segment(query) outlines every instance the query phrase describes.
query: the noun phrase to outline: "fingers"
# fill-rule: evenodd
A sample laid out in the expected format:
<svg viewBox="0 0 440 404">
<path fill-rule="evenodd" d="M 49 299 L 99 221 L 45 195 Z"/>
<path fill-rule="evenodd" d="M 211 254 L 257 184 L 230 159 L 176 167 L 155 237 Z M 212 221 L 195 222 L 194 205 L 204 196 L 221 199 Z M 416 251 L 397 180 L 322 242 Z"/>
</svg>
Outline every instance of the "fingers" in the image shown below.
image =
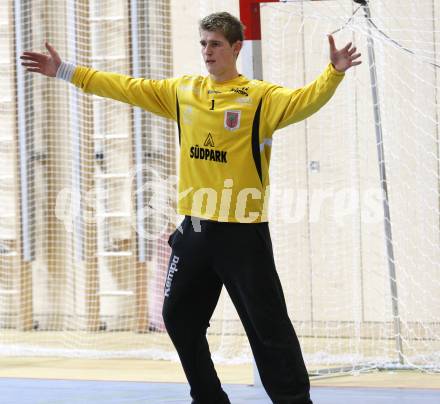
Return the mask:
<svg viewBox="0 0 440 404">
<path fill-rule="evenodd" d="M 346 51 L 348 51 L 352 45 L 352 42 L 350 42 L 341 50 Z"/>
<path fill-rule="evenodd" d="M 39 67 L 42 66 L 38 63 L 28 63 L 22 62 L 21 65 L 25 67 Z"/>
<path fill-rule="evenodd" d="M 351 56 L 355 53 L 357 49 L 355 45 L 352 49 L 352 42 L 348 42 L 345 47 L 340 50 L 339 52 L 343 53 L 345 52 L 350 56 Z M 336 52 L 339 50 L 337 50 L 333 36 L 330 34 L 328 34 L 328 36 L 330 47 L 331 52 Z M 356 58 L 360 56 L 360 52 L 359 54 L 356 54 Z"/>
<path fill-rule="evenodd" d="M 27 59 L 23 57 L 20 57 L 21 59 L 30 60 L 30 62 L 21 62 L 21 65 L 29 72 L 36 72 L 41 73 L 41 63 L 38 62 L 33 59 Z"/>
<path fill-rule="evenodd" d="M 46 49 L 48 50 L 51 56 L 55 59 L 59 58 L 59 56 L 54 47 L 52 47 L 46 40 L 45 45 Z"/>
<path fill-rule="evenodd" d="M 38 52 L 24 51 L 20 57 L 21 59 L 28 60 L 40 61 L 40 62 L 44 61 L 48 59 L 48 56 L 44 54 Z M 46 48 L 49 52 L 52 58 L 56 59 L 60 58 L 57 52 L 54 47 L 53 47 L 47 42 L 45 42 L 45 46 Z"/>
<path fill-rule="evenodd" d="M 26 70 L 27 72 L 38 73 L 42 74 L 42 73 L 41 69 L 37 68 L 27 68 Z"/>
<path fill-rule="evenodd" d="M 357 49 L 352 42 L 347 43 L 343 48 L 339 50 L 336 48 L 334 39 L 332 35 L 328 34 L 328 38 L 330 47 L 331 59 L 334 64 L 339 60 L 339 66 L 347 66 L 340 71 L 344 71 L 353 66 L 358 66 L 363 62 L 360 60 L 355 60 L 360 58 L 361 53 L 356 53 Z"/>
<path fill-rule="evenodd" d="M 20 59 L 27 60 L 39 61 L 40 62 L 44 60 L 47 56 L 40 53 L 34 52 L 23 52 L 23 53 L 20 57 Z"/>
<path fill-rule="evenodd" d="M 335 42 L 333 36 L 330 34 L 328 34 L 328 38 L 330 47 L 330 51 L 333 52 L 337 51 L 336 50 Z"/>
<path fill-rule="evenodd" d="M 41 69 L 43 62 L 42 58 L 38 57 L 26 55 L 25 53 L 19 58 L 22 60 L 21 65 L 26 68 L 27 71 L 37 71 L 33 69 L 38 69 L 38 71 Z"/>
<path fill-rule="evenodd" d="M 331 54 L 332 53 L 337 51 L 337 49 L 335 43 L 335 41 L 333 35 L 329 34 L 328 37 L 330 49 Z"/>
</svg>

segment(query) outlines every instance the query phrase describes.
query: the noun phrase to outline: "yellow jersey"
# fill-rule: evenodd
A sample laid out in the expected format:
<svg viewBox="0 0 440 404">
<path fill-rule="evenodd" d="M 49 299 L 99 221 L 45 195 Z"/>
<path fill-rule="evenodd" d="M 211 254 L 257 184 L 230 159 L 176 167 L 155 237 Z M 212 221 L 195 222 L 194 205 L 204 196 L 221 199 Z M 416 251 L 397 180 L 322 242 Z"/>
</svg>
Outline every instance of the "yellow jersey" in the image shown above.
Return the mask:
<svg viewBox="0 0 440 404">
<path fill-rule="evenodd" d="M 305 119 L 320 109 L 331 98 L 344 75 L 330 64 L 318 78 L 304 87 L 295 90 L 258 80 L 251 80 L 241 75 L 229 81 L 218 83 L 209 76 L 186 76 L 161 80 L 152 80 L 99 71 L 81 66 L 77 66 L 70 81 L 85 92 L 125 102 L 159 115 L 176 121 L 179 135 L 180 151 L 178 213 L 217 221 L 254 223 L 268 220 L 267 213 L 270 162 L 272 137 L 275 130 Z"/>
</svg>

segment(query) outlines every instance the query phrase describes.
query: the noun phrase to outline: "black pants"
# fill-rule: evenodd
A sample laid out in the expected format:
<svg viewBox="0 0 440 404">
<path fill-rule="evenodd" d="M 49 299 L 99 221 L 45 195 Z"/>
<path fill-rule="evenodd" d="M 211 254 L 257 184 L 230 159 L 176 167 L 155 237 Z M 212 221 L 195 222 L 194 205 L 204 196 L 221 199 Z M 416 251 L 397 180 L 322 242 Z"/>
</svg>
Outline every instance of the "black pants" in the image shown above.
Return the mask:
<svg viewBox="0 0 440 404">
<path fill-rule="evenodd" d="M 190 386 L 194 404 L 225 404 L 230 402 L 219 381 L 212 361 L 206 337 L 206 333 L 209 322 L 218 301 L 223 284 L 226 288 L 245 328 L 263 385 L 272 401 L 277 404 L 311 404 L 309 393 L 309 381 L 298 340 L 288 315 L 282 288 L 275 267 L 268 223 L 247 224 L 243 223 L 224 223 L 186 217 L 181 226 L 183 233 L 177 230 L 171 235 L 169 241 L 172 251 L 165 287 L 165 297 L 163 309 L 163 317 L 169 335 L 177 351 Z"/>
</svg>

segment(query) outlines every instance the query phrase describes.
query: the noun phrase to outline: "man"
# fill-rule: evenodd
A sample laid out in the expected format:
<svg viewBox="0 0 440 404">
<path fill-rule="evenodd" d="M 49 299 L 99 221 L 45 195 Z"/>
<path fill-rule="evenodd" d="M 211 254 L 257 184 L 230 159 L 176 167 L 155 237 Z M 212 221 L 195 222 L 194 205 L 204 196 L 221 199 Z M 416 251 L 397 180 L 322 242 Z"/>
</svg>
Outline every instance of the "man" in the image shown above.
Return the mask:
<svg viewBox="0 0 440 404">
<path fill-rule="evenodd" d="M 281 285 L 275 267 L 265 205 L 265 191 L 269 184 L 268 172 L 273 131 L 306 118 L 321 108 L 332 96 L 347 69 L 360 63 L 360 55 L 350 43 L 340 50 L 336 49 L 333 37 L 329 36 L 331 62 L 320 77 L 304 88 L 293 90 L 257 80 L 250 80 L 238 73 L 236 63 L 243 41 L 243 24 L 229 13 L 214 13 L 200 21 L 201 53 L 209 73 L 208 77 L 192 76 L 155 81 L 96 71 L 90 68 L 63 63 L 54 48 L 46 43 L 50 55 L 24 51 L 22 58 L 28 71 L 68 80 L 86 92 L 122 101 L 175 120 L 178 124 L 180 148 L 180 168 L 178 212 L 185 216 L 183 223 L 169 238 L 172 251 L 164 293 L 163 316 L 168 333 L 177 350 L 190 386 L 194 404 L 222 404 L 230 402 L 219 381 L 211 357 L 206 337 L 206 330 L 224 284 L 245 327 L 263 384 L 272 401 L 277 404 L 310 404 L 309 381 L 297 337 L 289 319 Z"/>
</svg>

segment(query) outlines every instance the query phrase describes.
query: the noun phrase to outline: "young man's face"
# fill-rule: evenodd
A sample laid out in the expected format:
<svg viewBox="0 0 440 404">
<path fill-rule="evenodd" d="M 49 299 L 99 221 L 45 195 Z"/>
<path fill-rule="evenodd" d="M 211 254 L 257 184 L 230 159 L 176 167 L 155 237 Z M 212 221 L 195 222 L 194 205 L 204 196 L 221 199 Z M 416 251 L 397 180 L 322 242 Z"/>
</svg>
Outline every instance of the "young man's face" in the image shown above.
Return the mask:
<svg viewBox="0 0 440 404">
<path fill-rule="evenodd" d="M 230 79 L 229 75 L 236 73 L 236 60 L 242 45 L 242 41 L 238 41 L 231 45 L 221 32 L 202 30 L 200 33 L 200 40 L 202 56 L 204 60 L 208 72 L 217 79 Z"/>
</svg>

